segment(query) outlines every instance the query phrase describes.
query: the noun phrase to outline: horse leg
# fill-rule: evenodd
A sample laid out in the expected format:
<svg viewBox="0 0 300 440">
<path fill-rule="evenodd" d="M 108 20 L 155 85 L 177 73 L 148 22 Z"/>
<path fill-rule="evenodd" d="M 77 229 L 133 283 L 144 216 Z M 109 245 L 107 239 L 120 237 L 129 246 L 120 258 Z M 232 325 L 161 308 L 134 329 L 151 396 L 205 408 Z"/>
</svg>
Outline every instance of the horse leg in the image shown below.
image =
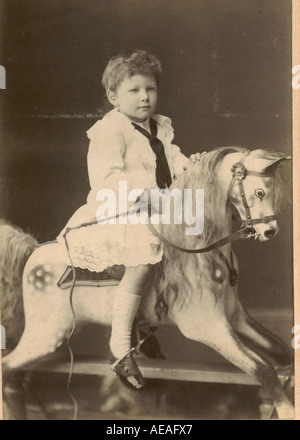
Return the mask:
<svg viewBox="0 0 300 440">
<path fill-rule="evenodd" d="M 281 339 L 251 317 L 241 304 L 237 296 L 237 290 L 235 291 L 237 300 L 232 319 L 230 321 L 233 328 L 243 342 L 255 351 L 260 353 L 264 356 L 267 356 L 271 361 L 280 366 L 287 366 L 291 364 L 292 360 L 292 353 L 286 343 L 281 340 Z M 234 253 L 233 255 L 234 261 L 234 267 L 238 269 L 238 261 Z"/>
<path fill-rule="evenodd" d="M 56 260 L 50 251 L 41 248 L 34 253 L 35 257 L 29 259 L 24 271 L 23 280 L 23 296 L 25 319 L 25 326 L 24 331 L 18 344 L 15 349 L 2 359 L 2 364 L 3 380 L 6 381 L 13 372 L 20 369 L 24 366 L 42 358 L 55 351 L 64 341 L 71 330 L 73 323 L 73 319 L 68 292 L 63 291 L 57 287 L 56 283 L 66 266 L 58 263 L 52 263 Z"/>
<path fill-rule="evenodd" d="M 240 303 L 239 303 L 232 322 L 232 325 L 239 337 L 244 343 L 255 351 L 267 356 L 278 365 L 283 366 L 287 366 L 291 364 L 292 358 L 291 351 L 287 345 L 277 336 L 273 334 L 266 328 L 251 317 L 248 312 L 244 309 Z"/>
<path fill-rule="evenodd" d="M 281 385 L 275 370 L 270 362 L 266 360 L 245 344 L 241 340 L 234 332 L 230 325 L 221 314 L 217 314 L 217 308 L 214 309 L 215 315 L 213 316 L 208 313 L 204 316 L 198 308 L 194 307 L 190 316 L 185 315 L 185 318 L 178 318 L 183 312 L 179 312 L 176 320 L 179 328 L 184 335 L 190 339 L 206 344 L 218 352 L 230 362 L 250 375 L 254 375 L 271 396 L 276 407 L 277 413 L 279 418 L 290 419 L 294 417 L 294 409 Z"/>
<path fill-rule="evenodd" d="M 2 377 L 4 385 L 9 380 L 12 374 L 26 366 L 54 352 L 64 341 L 70 327 L 67 327 L 59 329 L 49 328 L 49 326 L 44 326 L 40 325 L 40 328 L 25 328 L 24 332 L 18 345 L 13 351 L 2 359 Z"/>
<path fill-rule="evenodd" d="M 27 374 L 23 372 L 17 372 L 11 376 L 9 381 L 3 387 L 3 392 L 4 402 L 3 409 L 4 407 L 3 414 L 4 420 L 26 420 L 26 409 L 25 404 L 23 383 L 25 374 Z"/>
<path fill-rule="evenodd" d="M 18 388 L 13 380 L 13 388 L 11 382 L 17 372 L 27 365 L 39 360 L 52 353 L 60 346 L 61 346 L 71 330 L 72 326 L 71 317 L 66 313 L 66 318 L 63 325 L 55 320 L 51 322 L 45 320 L 45 316 L 46 310 L 37 303 L 36 312 L 36 319 L 28 322 L 25 326 L 24 332 L 16 348 L 10 353 L 2 359 L 2 368 L 3 390 L 4 399 L 8 408 L 14 419 L 20 420 L 26 418 L 22 384 L 17 384 Z M 44 311 L 44 313 L 39 316 L 39 311 Z"/>
<path fill-rule="evenodd" d="M 33 321 L 27 327 L 25 324 L 25 330 L 16 348 L 10 353 L 2 359 L 2 368 L 3 396 L 10 413 L 14 420 L 26 419 L 25 403 L 24 398 L 24 388 L 19 375 L 25 373 L 19 370 L 34 362 L 39 360 L 52 353 L 63 343 L 71 327 L 68 323 L 63 327 L 45 325 L 43 321 L 38 323 Z M 39 307 L 36 311 L 39 312 Z"/>
</svg>

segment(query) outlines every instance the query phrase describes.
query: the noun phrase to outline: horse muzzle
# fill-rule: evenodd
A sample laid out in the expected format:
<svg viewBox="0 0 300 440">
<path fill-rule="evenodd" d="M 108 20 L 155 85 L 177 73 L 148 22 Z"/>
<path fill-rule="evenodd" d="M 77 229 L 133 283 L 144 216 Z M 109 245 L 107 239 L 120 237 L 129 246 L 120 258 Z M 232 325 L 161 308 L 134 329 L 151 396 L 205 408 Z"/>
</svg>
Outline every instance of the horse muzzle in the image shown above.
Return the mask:
<svg viewBox="0 0 300 440">
<path fill-rule="evenodd" d="M 244 228 L 245 234 L 245 238 L 249 239 L 253 239 L 261 241 L 261 242 L 269 240 L 274 237 L 278 233 L 279 229 L 275 216 L 276 215 L 271 215 L 265 217 L 261 219 L 257 219 L 245 220 L 242 223 L 242 228 Z"/>
<path fill-rule="evenodd" d="M 257 239 L 261 242 L 267 241 L 273 238 L 278 233 L 279 229 L 276 222 L 271 222 L 276 224 L 275 225 L 267 224 L 256 225 L 253 236 L 248 237 L 251 238 Z"/>
<path fill-rule="evenodd" d="M 259 228 L 264 230 L 258 233 L 260 233 L 259 237 L 259 241 L 264 242 L 262 241 L 267 241 L 275 237 L 279 230 L 279 226 L 278 228 L 276 221 L 271 223 L 275 223 L 275 225 L 268 224 L 266 225 L 261 225 L 266 227 L 264 228 Z"/>
</svg>

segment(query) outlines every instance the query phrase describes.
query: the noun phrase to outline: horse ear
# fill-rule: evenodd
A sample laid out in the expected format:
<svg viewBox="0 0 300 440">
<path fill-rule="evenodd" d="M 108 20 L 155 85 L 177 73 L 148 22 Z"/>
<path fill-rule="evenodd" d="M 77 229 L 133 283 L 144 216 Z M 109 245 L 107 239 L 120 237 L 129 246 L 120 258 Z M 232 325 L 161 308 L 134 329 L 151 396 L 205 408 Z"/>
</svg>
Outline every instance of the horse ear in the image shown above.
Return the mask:
<svg viewBox="0 0 300 440">
<path fill-rule="evenodd" d="M 259 172 L 261 173 L 270 172 L 279 167 L 282 166 L 288 162 L 291 158 L 292 157 L 288 157 L 282 156 L 283 157 L 266 158 L 256 157 L 251 155 L 247 156 L 244 162 L 246 169 L 253 171 Z"/>
<path fill-rule="evenodd" d="M 284 165 L 290 161 L 291 160 L 291 156 L 287 157 L 283 157 L 276 160 L 275 160 L 264 169 L 263 172 L 269 172 L 273 171 L 278 168 Z"/>
</svg>

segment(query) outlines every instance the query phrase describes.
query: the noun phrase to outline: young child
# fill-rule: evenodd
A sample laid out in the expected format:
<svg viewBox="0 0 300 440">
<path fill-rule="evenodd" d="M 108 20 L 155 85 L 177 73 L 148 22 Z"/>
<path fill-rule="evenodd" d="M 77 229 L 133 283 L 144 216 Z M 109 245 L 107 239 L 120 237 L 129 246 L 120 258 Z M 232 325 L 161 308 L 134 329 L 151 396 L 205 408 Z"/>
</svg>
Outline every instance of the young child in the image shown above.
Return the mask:
<svg viewBox="0 0 300 440">
<path fill-rule="evenodd" d="M 94 218 L 100 204 L 97 194 L 100 189 L 107 188 L 112 190 L 120 197 L 127 196 L 119 193 L 119 182 L 126 182 L 128 194 L 132 189 L 144 189 L 148 195 L 151 189 L 169 187 L 173 178 L 183 172 L 189 161 L 172 142 L 174 134 L 170 119 L 155 113 L 158 97 L 159 77 L 161 73 L 161 63 L 154 55 L 142 50 L 124 52 L 112 58 L 105 69 L 102 81 L 108 99 L 114 108 L 99 121 L 87 132 L 90 142 L 88 157 L 88 170 L 91 189 L 86 204 L 77 211 L 68 223 L 67 227 L 77 226 Z M 143 379 L 134 358 L 130 342 L 133 322 L 140 304 L 142 294 L 147 291 L 150 285 L 153 266 L 161 260 L 163 253 L 162 243 L 151 233 L 146 224 L 134 224 L 122 222 L 120 217 L 116 224 L 98 223 L 71 231 L 68 235 L 68 245 L 73 264 L 79 267 L 99 272 L 116 264 L 125 266 L 125 273 L 116 291 L 113 303 L 109 361 L 113 369 L 128 388 L 139 391 L 143 386 Z M 197 153 L 190 158 L 194 163 L 201 155 Z"/>
</svg>

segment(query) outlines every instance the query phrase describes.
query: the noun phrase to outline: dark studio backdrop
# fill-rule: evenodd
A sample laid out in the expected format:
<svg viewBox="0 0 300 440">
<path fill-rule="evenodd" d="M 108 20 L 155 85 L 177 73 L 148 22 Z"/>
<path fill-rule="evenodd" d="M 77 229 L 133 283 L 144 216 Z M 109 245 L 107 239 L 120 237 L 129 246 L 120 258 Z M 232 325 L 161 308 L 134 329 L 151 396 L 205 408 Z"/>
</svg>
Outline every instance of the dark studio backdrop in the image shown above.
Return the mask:
<svg viewBox="0 0 300 440">
<path fill-rule="evenodd" d="M 110 57 L 122 50 L 130 48 L 144 48 L 154 53 L 162 60 L 164 73 L 161 83 L 158 112 L 172 117 L 176 135 L 175 141 L 186 155 L 220 146 L 239 145 L 250 149 L 265 148 L 291 154 L 291 0 L 54 0 L 50 2 L 34 0 L 10 0 L 2 2 L 2 16 L 0 64 L 6 67 L 6 90 L 1 90 L 1 216 L 34 234 L 40 242 L 54 239 L 72 214 L 85 200 L 89 188 L 86 163 L 88 140 L 85 133 L 102 114 L 104 106 L 104 91 L 101 85 L 101 75 Z M 267 243 L 240 242 L 234 245 L 240 263 L 240 296 L 245 304 L 252 307 L 286 307 L 292 305 L 292 236 L 291 205 L 286 205 L 279 219 L 280 232 L 275 239 Z"/>
</svg>

